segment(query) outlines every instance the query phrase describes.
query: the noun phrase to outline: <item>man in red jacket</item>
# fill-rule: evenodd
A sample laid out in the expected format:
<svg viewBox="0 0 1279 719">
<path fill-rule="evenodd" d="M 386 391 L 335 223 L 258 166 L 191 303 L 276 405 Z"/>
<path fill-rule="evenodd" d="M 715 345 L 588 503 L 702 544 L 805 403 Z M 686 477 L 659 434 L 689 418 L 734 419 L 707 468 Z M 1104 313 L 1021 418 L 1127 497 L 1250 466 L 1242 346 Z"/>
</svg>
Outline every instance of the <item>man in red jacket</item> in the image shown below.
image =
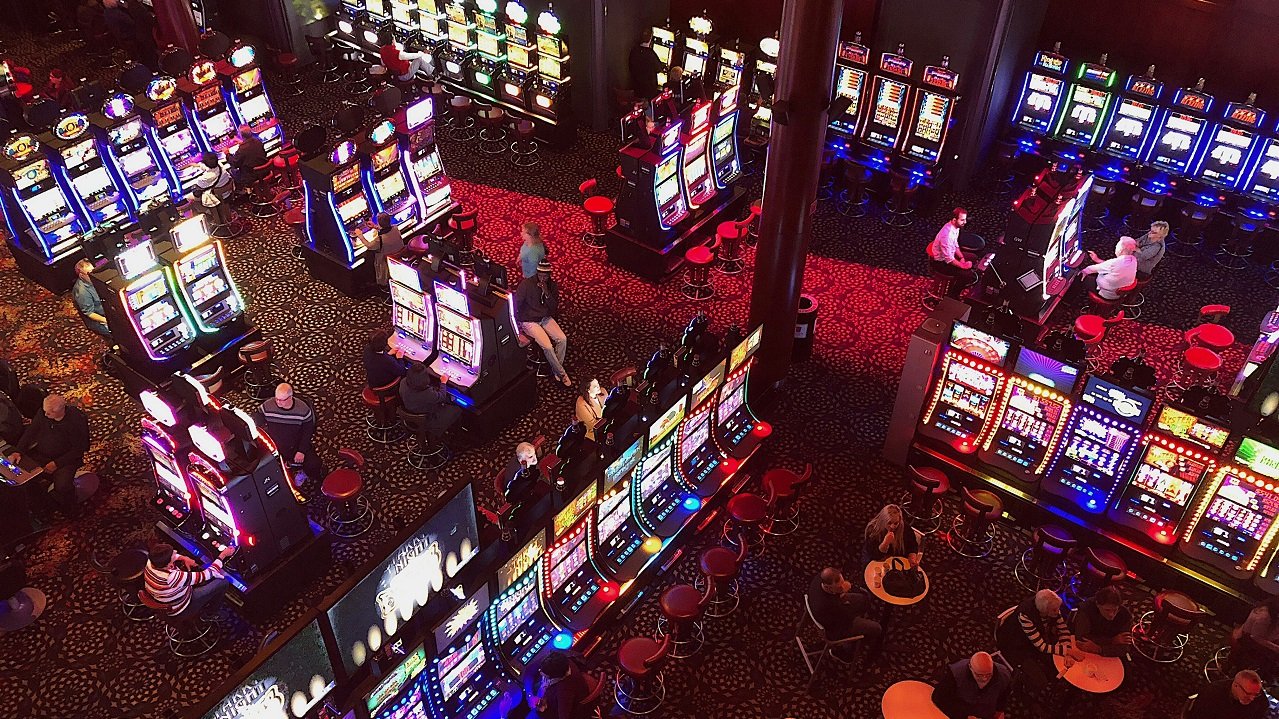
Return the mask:
<svg viewBox="0 0 1279 719">
<path fill-rule="evenodd" d="M 399 43 L 395 41 L 394 36 L 390 33 L 384 33 L 380 39 L 381 45 L 379 49 L 381 64 L 386 67 L 391 75 L 402 81 L 408 81 L 413 79 L 423 72 L 429 76 L 433 76 L 435 71 L 433 59 L 428 53 L 409 52 Z"/>
</svg>

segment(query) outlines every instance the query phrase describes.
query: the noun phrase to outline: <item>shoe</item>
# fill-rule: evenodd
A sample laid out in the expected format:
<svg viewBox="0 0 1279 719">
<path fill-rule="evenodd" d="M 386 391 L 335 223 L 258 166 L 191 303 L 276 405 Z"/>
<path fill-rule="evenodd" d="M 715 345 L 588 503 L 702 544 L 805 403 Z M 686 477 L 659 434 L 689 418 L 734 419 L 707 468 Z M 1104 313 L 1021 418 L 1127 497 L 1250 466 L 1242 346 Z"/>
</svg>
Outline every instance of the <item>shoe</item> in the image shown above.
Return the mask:
<svg viewBox="0 0 1279 719">
<path fill-rule="evenodd" d="M 560 381 L 565 387 L 570 388 L 574 387 L 572 380 L 566 374 L 560 378 Z"/>
</svg>

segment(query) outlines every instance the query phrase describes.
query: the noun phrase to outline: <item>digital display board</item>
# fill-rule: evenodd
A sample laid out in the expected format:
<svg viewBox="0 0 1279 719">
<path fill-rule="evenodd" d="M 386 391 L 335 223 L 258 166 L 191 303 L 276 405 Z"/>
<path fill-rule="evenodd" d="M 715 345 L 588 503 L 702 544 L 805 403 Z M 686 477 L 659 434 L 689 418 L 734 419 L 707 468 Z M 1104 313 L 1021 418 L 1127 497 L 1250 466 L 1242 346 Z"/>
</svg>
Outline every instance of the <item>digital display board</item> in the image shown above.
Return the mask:
<svg viewBox="0 0 1279 719">
<path fill-rule="evenodd" d="M 691 397 L 690 407 L 696 409 L 719 388 L 723 382 L 726 371 L 726 361 L 722 361 L 693 386 Z"/>
<path fill-rule="evenodd" d="M 655 420 L 649 429 L 648 438 L 648 446 L 654 447 L 674 430 L 684 418 L 685 414 L 686 397 L 682 396 L 676 400 L 674 404 Z"/>
<path fill-rule="evenodd" d="M 1139 425 L 1144 421 L 1153 405 L 1153 399 L 1135 390 L 1118 386 L 1094 376 L 1089 376 L 1080 398 L 1081 402 L 1107 413 Z"/>
<path fill-rule="evenodd" d="M 1279 479 L 1279 449 L 1247 436 L 1242 441 L 1235 455 L 1235 461 L 1256 473 L 1272 479 Z"/>
<path fill-rule="evenodd" d="M 996 366 L 1003 367 L 1006 362 L 1011 346 L 1010 342 L 996 336 L 971 327 L 961 322 L 955 322 L 951 331 L 949 344 L 951 348 Z"/>
<path fill-rule="evenodd" d="M 597 483 L 592 481 L 563 509 L 553 517 L 553 536 L 557 539 L 572 526 L 580 518 L 594 506 L 598 497 L 598 488 Z"/>
<path fill-rule="evenodd" d="M 334 671 L 330 663 L 318 625 L 318 620 L 313 620 L 258 666 L 248 678 L 227 694 L 217 706 L 205 715 L 203 719 L 301 719 L 333 689 L 336 683 Z"/>
<path fill-rule="evenodd" d="M 1014 369 L 1014 373 L 1064 394 L 1072 394 L 1079 378 L 1079 369 L 1073 365 L 1027 348 L 1022 348 L 1018 354 Z"/>
<path fill-rule="evenodd" d="M 1156 421 L 1157 428 L 1175 437 L 1191 441 L 1218 450 L 1223 448 L 1229 438 L 1230 430 L 1226 427 L 1214 424 L 1172 406 L 1166 406 L 1161 409 Z"/>
<path fill-rule="evenodd" d="M 740 342 L 737 346 L 733 348 L 730 354 L 730 360 L 728 369 L 730 372 L 735 370 L 754 354 L 758 347 L 762 337 L 763 326 L 761 325 L 756 328 Z"/>
<path fill-rule="evenodd" d="M 628 475 L 640 461 L 644 445 L 644 437 L 639 437 L 622 454 L 605 469 L 603 491 L 607 491 Z"/>
</svg>

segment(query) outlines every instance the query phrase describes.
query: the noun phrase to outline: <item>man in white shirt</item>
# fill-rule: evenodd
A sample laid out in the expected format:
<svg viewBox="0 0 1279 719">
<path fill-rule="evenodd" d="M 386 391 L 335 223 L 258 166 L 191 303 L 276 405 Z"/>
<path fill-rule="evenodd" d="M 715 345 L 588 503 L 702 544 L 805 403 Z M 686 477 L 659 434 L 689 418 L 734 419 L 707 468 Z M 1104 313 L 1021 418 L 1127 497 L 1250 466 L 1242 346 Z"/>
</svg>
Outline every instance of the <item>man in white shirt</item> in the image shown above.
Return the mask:
<svg viewBox="0 0 1279 719">
<path fill-rule="evenodd" d="M 1111 300 L 1119 299 L 1120 295 L 1118 291 L 1133 284 L 1137 277 L 1138 260 L 1136 256 L 1138 249 L 1137 241 L 1129 237 L 1121 237 L 1115 248 L 1116 258 L 1104 261 L 1094 252 L 1088 252 L 1094 263 L 1083 269 L 1083 276 L 1095 275 L 1095 282 L 1098 294 L 1103 298 Z"/>
<path fill-rule="evenodd" d="M 959 241 L 960 229 L 968 222 L 966 209 L 957 207 L 953 209 L 951 219 L 938 232 L 935 238 L 928 246 L 926 252 L 929 259 L 930 269 L 933 274 L 955 278 L 948 293 L 952 297 L 958 297 L 963 290 L 977 281 L 977 275 L 972 270 L 973 262 L 966 258 L 960 248 Z"/>
</svg>

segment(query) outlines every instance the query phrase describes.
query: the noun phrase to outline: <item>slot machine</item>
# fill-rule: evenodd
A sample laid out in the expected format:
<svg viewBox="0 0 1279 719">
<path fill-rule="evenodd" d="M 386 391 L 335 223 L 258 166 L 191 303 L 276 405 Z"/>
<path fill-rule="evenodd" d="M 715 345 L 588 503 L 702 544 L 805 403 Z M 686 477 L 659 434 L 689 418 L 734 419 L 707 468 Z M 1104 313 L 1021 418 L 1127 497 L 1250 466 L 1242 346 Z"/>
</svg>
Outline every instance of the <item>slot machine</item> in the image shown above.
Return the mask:
<svg viewBox="0 0 1279 719">
<path fill-rule="evenodd" d="M 644 545 L 649 536 L 634 517 L 631 496 L 632 472 L 636 469 L 643 455 L 645 437 L 640 436 L 604 470 L 603 486 L 591 526 L 590 557 L 602 575 L 619 584 L 625 584 L 637 576 L 651 555 Z"/>
<path fill-rule="evenodd" d="M 404 106 L 397 115 L 396 127 L 402 154 L 400 159 L 401 165 L 407 161 L 413 194 L 421 200 L 420 216 L 424 223 L 430 223 L 444 214 L 454 206 L 449 179 L 443 167 L 435 137 L 434 100 L 430 97 L 424 97 Z"/>
<path fill-rule="evenodd" d="M 488 585 L 481 585 L 477 591 L 463 601 L 461 606 L 434 629 L 436 655 L 431 660 L 431 680 L 427 685 L 432 714 L 435 719 L 452 719 L 456 717 L 471 719 L 495 719 L 505 713 L 499 714 L 503 669 L 496 661 L 491 659 L 484 642 L 482 619 L 490 606 Z"/>
<path fill-rule="evenodd" d="M 404 236 L 410 235 L 422 222 L 422 198 L 415 191 L 411 171 L 403 161 L 395 124 L 392 120 L 384 120 L 372 125 L 359 147 L 359 153 L 366 164 L 363 175 L 365 195 L 372 200 L 371 216 L 375 217 L 385 212 L 390 215 L 394 224 Z"/>
<path fill-rule="evenodd" d="M 435 336 L 434 297 L 424 287 L 417 263 L 429 260 L 413 254 L 388 257 L 389 281 L 393 308 L 392 317 L 395 332 L 392 339 L 396 347 L 403 351 L 405 356 L 417 362 L 428 361 L 434 352 Z"/>
<path fill-rule="evenodd" d="M 309 273 L 348 294 L 360 294 L 374 282 L 373 258 L 368 252 L 367 243 L 373 232 L 371 206 L 361 181 L 362 170 L 355 143 L 344 139 L 330 152 L 303 162 L 302 170 L 304 181 L 307 243 L 301 248 Z"/>
<path fill-rule="evenodd" d="M 477 52 L 476 26 L 471 14 L 461 0 L 448 0 L 445 7 L 448 44 L 439 53 L 440 71 L 445 77 L 463 86 L 469 86 L 468 80 L 469 70 Z"/>
<path fill-rule="evenodd" d="M 134 208 L 130 204 L 133 198 L 123 180 L 117 175 L 118 169 L 104 158 L 104 148 L 99 146 L 86 115 L 79 113 L 69 113 L 60 118 L 50 134 L 44 136 L 42 143 L 57 154 L 63 171 L 68 179 L 72 197 L 82 209 L 92 228 L 83 236 L 88 238 L 113 232 L 135 221 Z"/>
<path fill-rule="evenodd" d="M 709 102 L 699 101 L 690 108 L 682 125 L 685 131 L 681 135 L 680 141 L 683 147 L 682 160 L 680 164 L 680 177 L 690 210 L 695 210 L 714 199 L 718 189 L 711 167 L 708 144 L 710 140 L 710 114 L 713 107 Z"/>
<path fill-rule="evenodd" d="M 201 160 L 202 150 L 183 110 L 182 102 L 177 93 L 178 82 L 171 77 L 162 76 L 154 78 L 148 85 L 143 97 L 137 98 L 136 105 L 160 146 L 162 159 L 176 181 L 175 190 L 179 197 L 187 192 L 191 181 L 203 172 Z"/>
<path fill-rule="evenodd" d="M 1012 117 L 1013 132 L 1012 137 L 1019 145 L 1023 152 L 1037 154 L 1042 137 L 1049 134 L 1065 95 L 1066 75 L 1069 63 L 1066 57 L 1060 54 L 1060 42 L 1052 52 L 1044 51 L 1037 52 L 1030 69 L 1026 74 Z"/>
<path fill-rule="evenodd" d="M 1152 171 L 1148 182 L 1157 187 L 1166 187 L 1169 183 L 1169 176 L 1185 176 L 1202 150 L 1205 143 L 1214 134 L 1213 125 L 1207 118 L 1214 101 L 1213 97 L 1202 92 L 1202 78 L 1194 89 L 1182 88 L 1174 92 L 1167 111 L 1162 117 L 1154 132 L 1156 139 L 1144 161 Z"/>
<path fill-rule="evenodd" d="M 624 146 L 620 158 L 625 182 L 619 194 L 616 213 L 618 224 L 636 239 L 661 244 L 677 233 L 676 227 L 689 215 L 689 206 L 681 173 L 682 166 L 681 121 L 673 120 L 657 131 L 657 139 L 650 147 L 643 137 Z"/>
<path fill-rule="evenodd" d="M 675 57 L 680 41 L 678 34 L 669 27 L 669 20 L 667 26 L 655 26 L 651 28 L 653 36 L 651 47 L 659 61 L 659 70 L 656 84 L 661 88 L 667 84 L 669 70 Z"/>
<path fill-rule="evenodd" d="M 845 99 L 848 103 L 844 111 L 831 117 L 828 125 L 829 131 L 841 140 L 846 150 L 859 134 L 865 118 L 866 106 L 866 92 L 870 54 L 870 49 L 861 43 L 860 31 L 853 41 L 840 41 L 837 49 L 836 62 L 835 93 L 836 97 Z"/>
<path fill-rule="evenodd" d="M 549 645 L 556 630 L 541 605 L 538 578 L 541 559 L 546 551 L 545 529 L 539 529 L 531 539 L 497 571 L 497 596 L 490 604 L 483 621 L 485 646 L 491 656 L 500 657 L 506 668 L 508 677 L 519 679 Z"/>
<path fill-rule="evenodd" d="M 943 57 L 941 66 L 925 66 L 920 86 L 915 89 L 909 125 L 900 148 L 899 160 L 915 174 L 929 175 L 940 162 L 959 97 L 955 92 L 959 79 L 958 73 L 948 69 L 949 57 Z"/>
<path fill-rule="evenodd" d="M 1255 106 L 1256 97 L 1254 92 L 1244 103 L 1229 102 L 1225 104 L 1222 120 L 1209 136 L 1203 151 L 1198 157 L 1189 173 L 1192 178 L 1219 190 L 1230 192 L 1238 191 L 1248 178 L 1247 173 L 1254 167 L 1261 145 L 1263 127 L 1266 117 L 1265 111 Z"/>
<path fill-rule="evenodd" d="M 598 498 L 598 483 L 592 479 L 568 505 L 554 516 L 552 525 L 554 538 L 542 558 L 539 574 L 543 605 L 555 625 L 564 630 L 576 633 L 585 630 L 618 595 L 618 585 L 606 580 L 589 556 L 592 523 Z"/>
<path fill-rule="evenodd" d="M 985 464 L 1002 470 L 1023 482 L 1034 483 L 1044 471 L 1062 436 L 1066 419 L 1073 405 L 1069 398 L 1081 374 L 1078 367 L 1024 347 L 1019 352 L 1012 373 L 1008 378 L 991 427 L 978 451 L 978 456 Z"/>
<path fill-rule="evenodd" d="M 1164 84 L 1153 77 L 1154 66 L 1150 66 L 1145 75 L 1130 75 L 1105 121 L 1097 149 L 1110 159 L 1098 159 L 1101 171 L 1108 177 L 1123 181 L 1130 177 L 1132 167 L 1146 157 L 1156 137 L 1154 128 L 1161 124 L 1164 110 L 1160 104 L 1163 93 Z"/>
<path fill-rule="evenodd" d="M 370 719 L 430 719 L 428 698 L 429 684 L 425 680 L 428 675 L 425 645 L 404 654 L 404 659 L 383 676 L 364 697 L 364 705 Z"/>
<path fill-rule="evenodd" d="M 83 257 L 81 239 L 90 226 L 80 212 L 79 206 L 72 204 L 61 168 L 55 168 L 50 158 L 50 150 L 32 135 L 18 134 L 5 141 L 0 159 L 0 181 L 4 183 L 3 206 L 7 232 L 6 240 L 19 267 L 24 273 L 48 288 L 67 289 L 74 280 L 73 264 Z"/>
<path fill-rule="evenodd" d="M 201 335 L 210 338 L 209 346 L 221 347 L 243 330 L 243 323 L 238 321 L 244 316 L 245 303 L 229 270 L 222 241 L 208 233 L 204 214 L 198 213 L 177 222 L 170 230 L 170 246 L 160 251 L 160 260 L 173 268 L 176 286 L 196 328 Z"/>
<path fill-rule="evenodd" d="M 687 396 L 682 394 L 650 424 L 647 436 L 647 451 L 637 470 L 637 481 L 632 482 L 632 512 L 647 535 L 663 537 L 673 536 L 691 515 L 701 508 L 701 499 L 686 487 L 675 463 L 677 429 L 685 416 Z"/>
<path fill-rule="evenodd" d="M 718 91 L 733 86 L 742 87 L 743 76 L 745 67 L 745 54 L 734 47 L 724 45 L 719 47 L 714 70 L 712 87 Z"/>
<path fill-rule="evenodd" d="M 1183 554 L 1200 563 L 1217 568 L 1238 579 L 1251 578 L 1261 567 L 1263 558 L 1273 549 L 1276 531 L 1279 527 L 1279 485 L 1274 484 L 1278 475 L 1275 448 L 1252 437 L 1244 437 L 1232 461 L 1220 467 L 1198 496 L 1180 538 L 1179 547 Z M 1273 592 L 1274 574 L 1261 584 Z"/>
<path fill-rule="evenodd" d="M 1090 514 L 1100 514 L 1108 508 L 1122 478 L 1128 477 L 1141 435 L 1141 430 L 1154 401 L 1141 391 L 1123 387 L 1092 375 L 1087 380 L 1067 421 L 1064 437 L 1043 478 L 1042 487 L 1045 492 L 1066 499 Z"/>
<path fill-rule="evenodd" d="M 710 76 L 709 66 L 713 61 L 718 49 L 709 42 L 708 38 L 713 30 L 713 24 L 709 18 L 700 15 L 696 15 L 689 20 L 689 28 L 691 35 L 685 38 L 681 66 L 684 72 L 681 82 L 685 97 L 691 96 L 688 90 L 694 82 Z"/>
<path fill-rule="evenodd" d="M 749 106 L 752 111 L 752 117 L 749 131 L 751 135 L 765 138 L 769 137 L 771 130 L 771 119 L 778 59 L 780 48 L 779 40 L 775 37 L 767 37 L 760 40 L 758 47 L 759 52 L 754 61 L 754 73 L 752 79 L 752 95 Z"/>
<path fill-rule="evenodd" d="M 189 125 L 195 130 L 195 134 L 202 151 L 225 154 L 234 141 L 236 126 L 222 89 L 214 61 L 199 58 L 188 71 L 187 76 L 179 81 L 178 87 L 183 99 Z"/>
<path fill-rule="evenodd" d="M 153 502 L 159 511 L 162 522 L 171 527 L 180 527 L 195 511 L 194 496 L 183 467 L 181 446 L 173 433 L 177 420 L 172 409 L 155 391 L 147 390 L 142 392 L 140 398 L 149 415 L 142 417 L 141 443 L 150 461 L 157 491 Z"/>
<path fill-rule="evenodd" d="M 970 454 L 978 449 L 995 414 L 995 406 L 1002 394 L 1007 378 L 1006 366 L 1012 344 L 1007 340 L 955 321 L 950 334 L 948 348 L 942 356 L 937 380 L 918 429 L 919 434 L 946 442 L 963 454 Z"/>
<path fill-rule="evenodd" d="M 337 15 L 335 35 L 339 41 L 354 47 L 369 50 L 363 36 L 364 32 L 363 24 L 365 20 L 364 0 L 342 0 Z"/>
<path fill-rule="evenodd" d="M 531 103 L 527 108 L 540 117 L 559 122 L 564 116 L 568 101 L 571 78 L 569 70 L 570 57 L 568 45 L 561 35 L 561 22 L 549 8 L 539 13 L 537 21 L 538 28 L 537 43 L 538 74 L 530 92 Z"/>
<path fill-rule="evenodd" d="M 1112 88 L 1117 78 L 1117 72 L 1106 66 L 1107 56 L 1103 54 L 1099 63 L 1080 63 L 1075 70 L 1075 79 L 1069 86 L 1060 112 L 1053 130 L 1053 137 L 1079 147 L 1092 148 L 1096 142 L 1114 96 Z"/>
<path fill-rule="evenodd" d="M 1217 460 L 1214 455 L 1222 450 L 1229 437 L 1230 429 L 1172 405 L 1165 405 L 1157 416 L 1155 427 L 1144 435 L 1135 471 L 1118 493 L 1118 498 L 1107 511 L 1107 516 L 1118 524 L 1136 529 L 1159 544 L 1172 545 L 1178 541 L 1180 527 L 1193 498 L 1204 482 L 1216 470 Z"/>
<path fill-rule="evenodd" d="M 712 431 L 714 424 L 714 412 L 719 389 L 724 382 L 728 359 L 725 358 L 694 384 L 690 393 L 689 410 L 678 430 L 676 464 L 687 486 L 703 499 L 713 496 L 736 470 L 738 465 L 737 460 L 728 458 L 720 449 Z"/>
<path fill-rule="evenodd" d="M 468 80 L 471 88 L 488 97 L 498 97 L 498 83 L 501 69 L 506 61 L 507 55 L 504 45 L 506 40 L 503 24 L 498 14 L 498 0 L 476 0 L 476 10 L 474 15 L 476 27 L 476 48 L 478 54 L 470 68 Z"/>
<path fill-rule="evenodd" d="M 500 71 L 499 90 L 498 97 L 503 101 L 519 107 L 527 108 L 530 101 L 529 93 L 536 79 L 538 63 L 536 40 L 530 33 L 528 25 L 528 11 L 521 3 L 510 0 L 505 5 L 506 20 L 504 24 L 506 35 L 506 61 Z"/>
<path fill-rule="evenodd" d="M 1279 203 L 1279 137 L 1270 135 L 1262 138 L 1254 164 L 1245 174 L 1241 184 L 1242 196 L 1236 201 L 1255 217 L 1265 216 L 1271 207 Z"/>
<path fill-rule="evenodd" d="M 390 12 L 390 0 L 364 0 L 364 11 L 357 26 L 362 44 L 376 54 L 381 43 L 380 39 L 383 33 L 393 29 L 393 24 Z"/>
<path fill-rule="evenodd" d="M 92 279 L 104 303 L 104 311 L 121 355 L 131 365 L 144 366 L 157 369 L 156 374 L 168 374 L 174 368 L 189 367 L 190 349 L 198 333 L 185 305 L 181 301 L 172 270 L 159 262 L 151 239 L 145 239 L 116 255 L 115 269 L 105 268 L 93 273 Z"/>
<path fill-rule="evenodd" d="M 737 142 L 738 106 L 740 85 L 728 85 L 718 91 L 714 102 L 716 119 L 712 128 L 710 138 L 714 181 L 717 188 L 721 190 L 729 189 L 742 175 L 741 161 Z"/>
<path fill-rule="evenodd" d="M 408 44 L 420 39 L 421 28 L 418 22 L 417 13 L 418 9 L 416 0 L 388 0 L 388 6 L 393 32 L 396 39 L 403 44 Z"/>
<path fill-rule="evenodd" d="M 862 141 L 868 150 L 868 162 L 873 168 L 886 169 L 888 154 L 896 151 L 904 141 L 909 99 L 911 95 L 911 86 L 909 82 L 913 67 L 913 61 L 903 55 L 904 45 L 898 44 L 897 53 L 882 53 L 879 65 L 879 72 L 872 78 L 869 113 L 862 132 Z"/>
<path fill-rule="evenodd" d="M 269 159 L 279 152 L 285 140 L 283 130 L 263 82 L 261 66 L 256 62 L 256 51 L 251 45 L 239 45 L 231 50 L 227 59 L 227 72 L 223 79 L 223 85 L 237 125 L 248 125 L 252 131 L 262 142 Z"/>
<path fill-rule="evenodd" d="M 715 440 L 727 455 L 738 461 L 740 466 L 772 431 L 771 425 L 757 418 L 746 400 L 747 387 L 754 354 L 757 350 L 762 336 L 762 326 L 755 329 L 730 351 L 726 377 L 716 399 L 714 426 Z"/>
<path fill-rule="evenodd" d="M 130 96 L 120 93 L 110 97 L 103 105 L 101 114 L 94 115 L 90 120 L 106 139 L 106 148 L 113 164 L 118 168 L 140 214 L 146 213 L 171 203 L 173 198 L 180 195 L 175 175 L 164 159 L 163 153 L 150 128 L 146 126 L 140 114 L 134 111 L 134 101 Z"/>
<path fill-rule="evenodd" d="M 438 53 L 447 42 L 446 14 L 443 8 L 445 0 L 416 0 L 418 25 L 420 29 L 421 41 L 433 55 Z"/>
</svg>

